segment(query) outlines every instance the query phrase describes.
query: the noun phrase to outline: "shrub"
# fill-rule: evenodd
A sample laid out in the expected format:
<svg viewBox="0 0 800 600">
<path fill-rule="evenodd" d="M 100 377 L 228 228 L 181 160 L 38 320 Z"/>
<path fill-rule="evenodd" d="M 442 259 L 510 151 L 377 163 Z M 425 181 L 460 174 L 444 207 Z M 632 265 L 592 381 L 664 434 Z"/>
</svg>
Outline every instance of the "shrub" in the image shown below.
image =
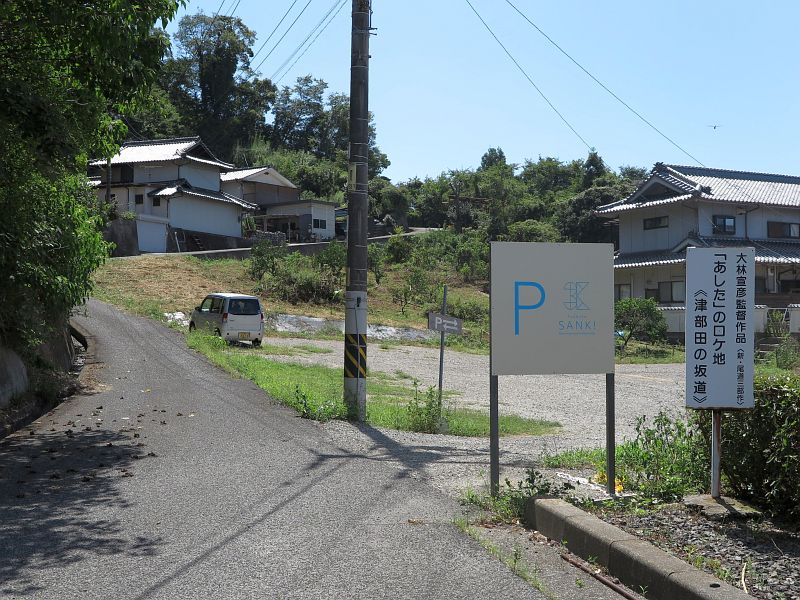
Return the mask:
<svg viewBox="0 0 800 600">
<path fill-rule="evenodd" d="M 383 244 L 377 243 L 368 244 L 368 270 L 372 272 L 375 279 L 376 285 L 379 285 L 385 273 L 385 267 L 387 256 L 387 251 Z"/>
<path fill-rule="evenodd" d="M 347 249 L 345 244 L 336 242 L 329 242 L 325 248 L 314 257 L 314 261 L 318 266 L 321 272 L 331 278 L 337 283 L 341 280 L 347 261 Z"/>
<path fill-rule="evenodd" d="M 454 267 L 466 282 L 487 279 L 489 274 L 489 247 L 488 238 L 485 231 L 480 230 L 472 230 L 464 233 L 459 237 L 453 259 Z"/>
<path fill-rule="evenodd" d="M 450 315 L 466 321 L 481 323 L 487 322 L 489 317 L 489 312 L 488 303 L 473 298 L 463 299 L 458 297 L 448 298 L 447 313 Z"/>
<path fill-rule="evenodd" d="M 442 426 L 442 408 L 438 396 L 438 390 L 430 386 L 421 399 L 416 380 L 414 386 L 414 395 L 407 405 L 407 409 L 409 420 L 409 426 L 411 431 L 424 433 L 435 433 L 439 432 Z"/>
<path fill-rule="evenodd" d="M 527 219 L 509 224 L 507 234 L 501 237 L 506 241 L 525 242 L 557 242 L 561 240 L 560 234 L 557 228 L 545 221 L 539 221 L 532 219 Z"/>
<path fill-rule="evenodd" d="M 391 288 L 390 290 L 392 301 L 400 307 L 402 314 L 405 314 L 405 309 L 410 305 L 421 305 L 432 300 L 435 295 L 435 288 L 431 282 L 429 271 L 422 267 L 415 266 L 408 268 L 402 281 Z"/>
<path fill-rule="evenodd" d="M 660 412 L 649 425 L 644 417 L 637 418 L 635 439 L 618 446 L 616 453 L 617 459 L 617 478 L 621 480 L 624 488 L 637 490 L 646 496 L 666 501 L 680 500 L 685 494 L 707 490 L 709 478 L 709 447 L 693 418 L 688 424 L 679 418 L 673 419 L 666 413 Z"/>
<path fill-rule="evenodd" d="M 651 298 L 629 298 L 616 301 L 614 308 L 615 320 L 614 325 L 616 330 L 624 331 L 622 348 L 623 352 L 631 338 L 645 341 L 659 341 L 665 339 L 667 328 L 666 321 L 655 300 Z"/>
<path fill-rule="evenodd" d="M 277 298 L 293 303 L 302 302 L 330 302 L 336 298 L 334 281 L 322 275 L 311 258 L 295 253 L 290 253 L 282 259 L 275 261 L 273 274 L 266 273 L 262 280 L 262 287 Z"/>
<path fill-rule="evenodd" d="M 788 517 L 796 522 L 800 521 L 800 417 L 800 377 L 795 375 L 775 376 L 756 376 L 754 383 L 755 399 L 755 409 L 725 413 L 723 420 L 722 451 L 722 469 L 734 494 L 762 503 L 773 513 Z M 703 428 L 710 440 L 710 416 L 705 410 L 701 416 Z"/>
<path fill-rule="evenodd" d="M 775 352 L 776 366 L 782 369 L 791 370 L 797 365 L 800 360 L 800 346 L 797 341 L 791 336 L 787 335 L 781 339 L 780 345 L 776 348 Z"/>
<path fill-rule="evenodd" d="M 410 257 L 412 249 L 411 241 L 408 236 L 399 235 L 403 233 L 402 228 L 397 228 L 386 244 L 386 250 L 390 262 L 394 264 L 403 263 Z"/>
<path fill-rule="evenodd" d="M 250 276 L 255 280 L 261 280 L 265 273 L 274 275 L 279 262 L 287 253 L 287 248 L 285 244 L 276 245 L 268 240 L 261 240 L 252 247 L 251 252 L 249 272 Z"/>
</svg>

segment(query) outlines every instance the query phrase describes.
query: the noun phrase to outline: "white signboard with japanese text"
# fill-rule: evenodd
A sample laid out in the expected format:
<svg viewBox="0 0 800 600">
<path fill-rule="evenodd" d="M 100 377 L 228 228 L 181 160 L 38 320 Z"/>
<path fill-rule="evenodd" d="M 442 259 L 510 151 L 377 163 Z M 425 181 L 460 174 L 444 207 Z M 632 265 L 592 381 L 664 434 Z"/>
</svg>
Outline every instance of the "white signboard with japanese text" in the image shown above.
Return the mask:
<svg viewBox="0 0 800 600">
<path fill-rule="evenodd" d="M 754 336 L 753 315 L 754 311 L 755 255 L 753 248 L 687 248 L 686 268 L 686 407 L 698 409 L 741 409 L 753 407 Z"/>
<path fill-rule="evenodd" d="M 614 373 L 613 308 L 613 246 L 609 244 L 570 244 L 491 242 L 491 375 L 595 373 Z"/>
</svg>

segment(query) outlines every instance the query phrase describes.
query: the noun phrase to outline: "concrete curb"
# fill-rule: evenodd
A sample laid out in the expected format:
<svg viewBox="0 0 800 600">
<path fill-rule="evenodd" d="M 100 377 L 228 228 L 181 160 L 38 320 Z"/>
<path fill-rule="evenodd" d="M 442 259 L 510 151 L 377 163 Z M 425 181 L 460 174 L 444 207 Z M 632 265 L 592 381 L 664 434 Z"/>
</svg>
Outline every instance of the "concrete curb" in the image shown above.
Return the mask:
<svg viewBox="0 0 800 600">
<path fill-rule="evenodd" d="M 531 498 L 526 502 L 524 520 L 527 526 L 535 529 L 549 538 L 566 543 L 568 550 L 582 558 L 595 560 L 625 584 L 635 590 L 645 589 L 647 598 L 657 600 L 744 600 L 751 597 L 743 591 L 724 582 L 659 549 L 653 545 L 599 519 L 560 499 L 554 498 Z"/>
</svg>

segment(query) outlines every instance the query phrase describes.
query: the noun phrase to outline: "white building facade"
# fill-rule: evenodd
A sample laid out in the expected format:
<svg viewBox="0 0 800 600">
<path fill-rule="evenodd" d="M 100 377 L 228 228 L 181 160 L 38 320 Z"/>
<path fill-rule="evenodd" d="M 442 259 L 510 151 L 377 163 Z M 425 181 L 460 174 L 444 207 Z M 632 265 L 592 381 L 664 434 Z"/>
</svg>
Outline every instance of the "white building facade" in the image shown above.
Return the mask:
<svg viewBox="0 0 800 600">
<path fill-rule="evenodd" d="M 785 308 L 800 301 L 800 177 L 673 165 L 657 163 L 646 180 L 627 198 L 598 208 L 596 215 L 617 220 L 619 225 L 619 250 L 615 258 L 615 300 L 627 297 L 653 297 L 663 307 L 672 309 L 667 321 L 678 322 L 677 313 L 685 304 L 685 259 L 687 247 L 717 247 L 750 246 L 756 250 L 756 304 L 774 308 Z"/>
</svg>

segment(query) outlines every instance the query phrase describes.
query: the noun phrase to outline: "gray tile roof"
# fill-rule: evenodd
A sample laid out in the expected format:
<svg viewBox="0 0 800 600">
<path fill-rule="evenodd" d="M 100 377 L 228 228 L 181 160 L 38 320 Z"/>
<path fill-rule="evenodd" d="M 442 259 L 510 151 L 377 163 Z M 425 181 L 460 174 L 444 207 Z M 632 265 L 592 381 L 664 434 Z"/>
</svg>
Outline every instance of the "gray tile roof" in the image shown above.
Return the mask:
<svg viewBox="0 0 800 600">
<path fill-rule="evenodd" d="M 753 247 L 755 251 L 755 259 L 757 263 L 770 264 L 800 264 L 800 243 L 768 240 L 757 240 L 738 238 L 724 238 L 698 237 L 688 245 L 699 247 Z M 655 251 L 619 254 L 614 258 L 614 268 L 619 269 L 684 263 L 686 254 L 685 248 L 678 252 L 661 251 Z"/>
<path fill-rule="evenodd" d="M 622 211 L 691 199 L 748 204 L 800 207 L 800 177 L 796 176 L 730 170 L 656 163 L 649 177 L 627 198 L 599 207 L 595 213 L 599 215 L 611 215 Z M 672 198 L 649 201 L 640 194 L 654 183 L 659 183 L 675 192 Z"/>
<path fill-rule="evenodd" d="M 152 191 L 148 195 L 161 198 L 168 198 L 180 195 L 188 196 L 235 204 L 249 210 L 254 210 L 258 208 L 257 205 L 247 202 L 225 192 L 194 187 L 183 181 L 179 181 L 157 190 Z"/>
<path fill-rule="evenodd" d="M 225 168 L 233 168 L 232 164 L 219 161 L 203 143 L 199 137 L 190 137 L 126 142 L 122 146 L 119 153 L 111 158 L 111 165 L 173 162 L 172 161 L 188 159 Z M 90 162 L 92 166 L 105 166 L 106 161 L 101 159 Z M 207 157 L 195 156 L 189 156 L 189 152 L 193 152 Z"/>
</svg>

